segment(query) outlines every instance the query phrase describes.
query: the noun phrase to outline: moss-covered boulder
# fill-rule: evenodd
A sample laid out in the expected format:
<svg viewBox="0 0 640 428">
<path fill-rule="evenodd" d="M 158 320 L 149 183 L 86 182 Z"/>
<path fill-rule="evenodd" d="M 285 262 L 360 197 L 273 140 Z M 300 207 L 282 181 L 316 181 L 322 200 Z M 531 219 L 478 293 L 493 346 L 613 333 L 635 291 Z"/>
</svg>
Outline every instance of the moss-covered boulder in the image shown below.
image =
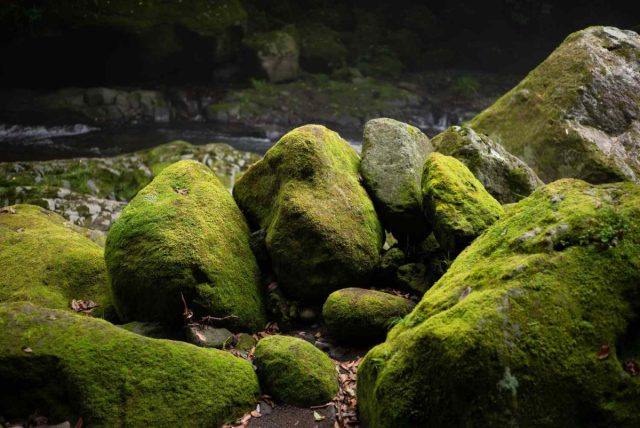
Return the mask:
<svg viewBox="0 0 640 428">
<path fill-rule="evenodd" d="M 307 406 L 324 404 L 332 400 L 338 390 L 337 370 L 331 359 L 321 351 L 305 340 L 287 336 L 276 335 L 267 337 L 258 342 L 255 352 L 255 363 L 262 388 L 280 402 L 300 406 Z"/>
<path fill-rule="evenodd" d="M 227 318 L 225 325 L 231 328 L 254 330 L 264 327 L 265 319 L 262 295 L 259 285 L 260 272 L 249 246 L 249 231 L 243 216 L 226 189 L 205 165 L 186 159 L 167 167 L 129 203 L 109 232 L 106 244 L 105 257 L 110 276 L 115 305 L 123 320 L 179 322 L 184 311 L 183 300 L 199 316 L 208 315 Z"/>
<path fill-rule="evenodd" d="M 433 148 L 428 138 L 417 128 L 402 122 L 386 118 L 368 120 L 364 128 L 361 164 L 360 168 L 365 184 L 378 208 L 383 225 L 402 241 L 408 236 L 423 237 L 428 233 L 429 228 L 422 213 L 421 179 L 424 162 Z"/>
<path fill-rule="evenodd" d="M 25 205 L 17 205 L 0 209 L 0 258 L 2 266 L 0 270 L 0 302 L 25 301 L 56 309 L 68 309 L 72 300 L 91 300 L 99 306 L 91 312 L 99 316 L 114 316 L 109 289 L 103 249 L 97 244 L 87 237 L 84 230 L 71 224 L 60 216 L 37 206 Z"/>
<path fill-rule="evenodd" d="M 284 31 L 272 31 L 265 33 L 256 33 L 245 39 L 245 45 L 254 53 L 262 71 L 265 73 L 271 82 L 281 82 L 295 79 L 298 75 L 299 67 L 298 59 L 299 53 L 297 42 L 290 34 Z"/>
<path fill-rule="evenodd" d="M 333 29 L 328 27 L 321 22 L 313 21 L 302 21 L 297 24 L 296 28 L 300 44 L 300 48 L 301 64 L 304 69 L 311 72 L 328 72 L 346 65 L 349 53 L 347 46 L 344 43 L 339 33 Z"/>
<path fill-rule="evenodd" d="M 332 338 L 344 343 L 378 343 L 384 340 L 389 329 L 412 310 L 415 305 L 410 299 L 378 291 L 359 288 L 347 288 L 333 292 L 328 298 L 323 307 L 322 313 L 324 321 Z"/>
<path fill-rule="evenodd" d="M 354 149 L 336 133 L 320 125 L 306 125 L 289 132 L 268 151 L 263 159 L 252 166 L 236 183 L 232 194 L 252 225 L 266 230 L 265 243 L 279 284 L 291 298 L 320 303 L 333 291 L 347 284 L 358 285 L 366 284 L 377 262 L 383 239 L 382 229 L 372 203 L 359 181 L 358 169 L 360 161 Z"/>
<path fill-rule="evenodd" d="M 443 251 L 453 258 L 484 230 L 499 218 L 503 211 L 501 204 L 491 196 L 463 163 L 452 157 L 433 152 L 425 162 L 422 180 L 423 208 L 426 216 L 433 228 L 434 234 Z"/>
<path fill-rule="evenodd" d="M 10 205 L 24 203 L 42 206 L 59 214 L 76 224 L 98 230 L 106 231 L 120 214 L 125 204 L 129 200 L 156 175 L 168 165 L 183 159 L 197 160 L 208 166 L 229 190 L 239 175 L 260 158 L 257 154 L 239 151 L 225 144 L 193 145 L 184 141 L 173 141 L 150 149 L 111 157 L 62 159 L 42 161 L 0 162 L 0 205 Z"/>
<path fill-rule="evenodd" d="M 545 186 L 517 204 L 458 257 L 444 276 L 426 293 L 416 309 L 389 333 L 387 341 L 368 353 L 358 371 L 358 396 L 361 418 L 372 427 L 518 426 L 523 427 L 632 427 L 640 424 L 640 381 L 635 370 L 640 353 L 637 313 L 640 308 L 640 223 L 640 186 L 630 183 L 594 186 L 579 180 L 565 179 Z"/>
<path fill-rule="evenodd" d="M 82 419 L 87 426 L 104 427 L 124 426 L 135 427 L 159 426 L 216 427 L 233 420 L 251 408 L 259 392 L 258 381 L 250 363 L 225 352 L 199 348 L 185 343 L 147 338 L 112 325 L 105 321 L 24 303 L 0 305 L 0 368 L 0 403 L 5 418 L 22 418 L 37 409 L 53 423 Z"/>
<path fill-rule="evenodd" d="M 543 183 L 530 167 L 485 135 L 476 133 L 471 127 L 452 126 L 433 138 L 432 143 L 437 152 L 454 157 L 464 163 L 492 196 L 502 204 L 515 202 L 527 196 Z"/>
<path fill-rule="evenodd" d="M 640 181 L 640 161 L 637 155 L 640 145 L 640 37 L 637 33 L 610 27 L 591 27 L 570 35 L 551 55 L 522 81 L 493 105 L 474 118 L 469 124 L 477 131 L 484 133 L 530 165 L 545 182 L 564 177 L 581 178 L 594 183 L 618 181 L 624 179 Z"/>
</svg>

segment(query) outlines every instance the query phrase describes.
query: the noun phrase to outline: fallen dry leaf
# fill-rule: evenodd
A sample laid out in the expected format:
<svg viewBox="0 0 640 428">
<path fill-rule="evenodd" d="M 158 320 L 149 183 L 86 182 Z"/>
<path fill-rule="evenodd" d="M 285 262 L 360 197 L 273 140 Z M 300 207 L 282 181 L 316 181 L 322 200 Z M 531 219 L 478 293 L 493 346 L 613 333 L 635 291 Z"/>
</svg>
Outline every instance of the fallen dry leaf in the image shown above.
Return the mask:
<svg viewBox="0 0 640 428">
<path fill-rule="evenodd" d="M 10 207 L 8 207 L 0 209 L 0 214 L 6 214 L 4 213 L 11 214 L 15 214 L 16 212 L 14 208 Z"/>
<path fill-rule="evenodd" d="M 471 293 L 472 289 L 470 286 L 467 286 L 461 293 L 459 299 L 460 301 L 464 299 Z"/>
<path fill-rule="evenodd" d="M 326 418 L 326 417 L 320 414 L 316 411 L 314 411 L 313 414 L 315 421 L 319 422 L 325 420 Z"/>
<path fill-rule="evenodd" d="M 189 190 L 184 188 L 175 188 L 174 191 L 179 194 L 183 196 L 185 196 L 189 194 Z"/>
<path fill-rule="evenodd" d="M 609 356 L 610 348 L 608 344 L 603 344 L 600 349 L 596 355 L 598 360 L 603 360 L 608 358 Z"/>
<path fill-rule="evenodd" d="M 33 352 L 31 348 L 27 346 L 23 346 L 25 347 L 22 347 L 22 351 L 23 351 L 27 353 L 31 353 Z"/>
<path fill-rule="evenodd" d="M 250 412 L 250 415 L 255 418 L 259 418 L 262 417 L 262 414 L 259 412 L 255 410 L 254 410 Z"/>
<path fill-rule="evenodd" d="M 640 372 L 640 366 L 635 359 L 628 359 L 624 364 L 624 370 L 633 376 L 637 376 Z"/>
<path fill-rule="evenodd" d="M 70 304 L 72 309 L 77 312 L 89 313 L 99 305 L 95 302 L 90 300 L 79 300 L 73 299 Z"/>
</svg>

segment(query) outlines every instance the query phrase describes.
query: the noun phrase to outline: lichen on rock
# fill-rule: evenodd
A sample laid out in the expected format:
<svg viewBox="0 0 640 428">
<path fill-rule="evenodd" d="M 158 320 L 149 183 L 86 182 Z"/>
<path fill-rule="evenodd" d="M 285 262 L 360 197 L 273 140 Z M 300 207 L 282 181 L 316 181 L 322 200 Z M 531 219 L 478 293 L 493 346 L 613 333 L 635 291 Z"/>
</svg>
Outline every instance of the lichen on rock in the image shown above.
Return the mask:
<svg viewBox="0 0 640 428">
<path fill-rule="evenodd" d="M 181 321 L 185 303 L 199 316 L 208 315 L 227 318 L 223 324 L 228 327 L 253 331 L 264 327 L 265 318 L 262 294 L 259 282 L 260 273 L 249 245 L 249 230 L 244 218 L 230 195 L 210 169 L 196 161 L 184 160 L 167 167 L 129 203 L 108 234 L 105 255 L 117 311 L 124 320 L 155 321 L 174 323 Z"/>
</svg>

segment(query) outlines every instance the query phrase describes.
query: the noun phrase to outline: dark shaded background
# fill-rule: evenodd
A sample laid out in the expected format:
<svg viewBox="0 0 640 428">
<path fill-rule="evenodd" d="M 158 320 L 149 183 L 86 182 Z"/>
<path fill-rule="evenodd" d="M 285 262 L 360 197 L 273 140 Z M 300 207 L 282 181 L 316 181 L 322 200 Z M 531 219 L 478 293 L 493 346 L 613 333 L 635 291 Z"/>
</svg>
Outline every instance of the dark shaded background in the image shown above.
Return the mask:
<svg viewBox="0 0 640 428">
<path fill-rule="evenodd" d="M 592 25 L 603 24 L 638 30 L 640 26 L 640 7 L 629 2 L 595 1 L 577 1 L 557 2 L 529 0 L 448 1 L 282 0 L 237 0 L 246 11 L 246 18 L 213 34 L 202 35 L 192 31 L 168 17 L 165 22 L 144 31 L 101 23 L 90 16 L 105 0 L 86 0 L 10 1 L 4 0 L 0 10 L 0 84 L 5 88 L 54 88 L 67 86 L 211 83 L 243 82 L 257 73 L 246 59 L 242 39 L 253 33 L 285 28 L 325 35 L 345 49 L 339 61 L 329 65 L 302 58 L 301 63 L 305 71 L 334 73 L 346 67 L 357 67 L 365 74 L 391 77 L 398 73 L 443 68 L 460 68 L 522 74 L 536 65 L 571 32 Z M 153 0 L 157 3 L 175 3 L 176 8 L 191 8 L 189 0 Z M 222 4 L 217 0 L 210 0 L 213 5 Z M 125 10 L 128 3 L 120 1 Z"/>
</svg>

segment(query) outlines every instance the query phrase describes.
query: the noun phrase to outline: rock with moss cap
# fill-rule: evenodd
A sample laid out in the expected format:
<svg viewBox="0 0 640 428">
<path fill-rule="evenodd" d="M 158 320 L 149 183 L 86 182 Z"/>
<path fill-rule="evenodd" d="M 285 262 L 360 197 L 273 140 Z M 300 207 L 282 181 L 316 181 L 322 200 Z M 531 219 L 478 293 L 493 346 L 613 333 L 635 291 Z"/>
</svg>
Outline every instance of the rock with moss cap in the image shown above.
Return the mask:
<svg viewBox="0 0 640 428">
<path fill-rule="evenodd" d="M 422 213 L 421 179 L 424 162 L 433 148 L 428 138 L 417 128 L 402 122 L 386 118 L 369 120 L 365 125 L 363 138 L 361 170 L 365 185 L 374 199 L 384 226 L 403 242 L 407 236 L 419 238 L 427 235 L 429 228 Z"/>
<path fill-rule="evenodd" d="M 115 315 L 109 290 L 103 249 L 97 244 L 87 237 L 88 231 L 73 225 L 60 216 L 37 206 L 27 205 L 17 205 L 0 209 L 0 258 L 2 265 L 0 272 L 0 302 L 25 301 L 56 309 L 69 309 L 72 299 L 91 301 L 98 305 L 93 311 L 94 315 L 111 317 Z"/>
<path fill-rule="evenodd" d="M 322 312 L 323 318 L 331 337 L 342 343 L 378 343 L 384 340 L 389 329 L 412 310 L 415 305 L 410 299 L 378 291 L 359 288 L 346 288 L 332 293 L 324 304 Z"/>
<path fill-rule="evenodd" d="M 594 183 L 627 180 L 640 181 L 640 161 L 637 155 L 640 145 L 640 35 L 612 27 L 591 27 L 572 34 L 541 64 L 520 83 L 491 106 L 473 119 L 470 124 L 476 131 L 485 133 L 533 168 L 543 181 L 547 182 L 564 177 L 580 178 Z"/>
<path fill-rule="evenodd" d="M 279 402 L 303 407 L 324 404 L 332 400 L 338 390 L 338 383 L 336 367 L 328 356 L 305 340 L 287 336 L 274 335 L 264 338 L 258 342 L 255 352 L 255 363 L 262 388 Z"/>
<path fill-rule="evenodd" d="M 201 163 L 185 160 L 167 167 L 129 203 L 108 234 L 105 255 L 116 307 L 123 320 L 156 321 L 168 323 L 180 323 L 184 309 L 183 302 L 199 316 L 208 315 L 225 318 L 224 327 L 253 330 L 264 327 L 265 319 L 262 295 L 259 284 L 259 270 L 249 246 L 249 231 L 244 218 L 231 196 L 211 171 Z"/>
<path fill-rule="evenodd" d="M 452 258 L 465 248 L 468 244 L 498 219 L 503 212 L 501 205 L 489 194 L 466 166 L 455 158 L 437 153 L 432 153 L 425 163 L 422 180 L 423 208 L 427 219 L 432 225 L 435 236 L 443 251 Z"/>
<path fill-rule="evenodd" d="M 238 204 L 253 225 L 266 231 L 265 243 L 279 285 L 291 298 L 319 304 L 333 291 L 347 284 L 360 285 L 366 284 L 377 263 L 383 235 L 373 204 L 359 181 L 359 157 L 353 148 L 336 133 L 320 125 L 306 125 L 289 132 L 268 151 L 263 159 L 252 166 L 237 182 L 233 192 Z"/>
<path fill-rule="evenodd" d="M 244 44 L 253 51 L 262 70 L 267 76 L 271 82 L 281 82 L 295 79 L 298 75 L 299 67 L 298 59 L 299 55 L 298 47 L 295 39 L 288 33 L 284 31 L 273 31 L 265 33 L 256 33 L 245 39 Z"/>
<path fill-rule="evenodd" d="M 452 126 L 433 138 L 432 142 L 435 149 L 440 153 L 454 157 L 464 163 L 492 196 L 502 204 L 515 202 L 527 196 L 538 187 L 543 184 L 532 169 L 519 159 L 511 154 L 500 145 L 493 141 L 486 135 L 476 133 L 471 127 Z"/>
<path fill-rule="evenodd" d="M 112 325 L 105 321 L 24 303 L 0 304 L 0 323 L 3 333 L 0 339 L 0 399 L 5 418 L 19 418 L 31 414 L 35 408 L 47 416 L 51 424 L 81 418 L 86 425 L 100 427 L 125 426 L 136 427 L 159 426 L 214 427 L 233 420 L 252 408 L 259 393 L 258 381 L 250 363 L 222 351 L 199 348 L 185 343 L 147 338 Z"/>
<path fill-rule="evenodd" d="M 564 179 L 545 186 L 517 204 L 456 259 L 446 274 L 425 295 L 415 310 L 389 333 L 387 341 L 368 353 L 358 371 L 358 397 L 361 418 L 371 427 L 404 426 L 425 426 L 434 427 L 467 426 L 585 427 L 618 426 L 631 427 L 640 424 L 640 380 L 634 376 L 632 360 L 640 357 L 636 314 L 640 308 L 637 297 L 640 280 L 640 187 L 631 183 L 608 184 L 595 186 L 579 180 Z"/>
</svg>

